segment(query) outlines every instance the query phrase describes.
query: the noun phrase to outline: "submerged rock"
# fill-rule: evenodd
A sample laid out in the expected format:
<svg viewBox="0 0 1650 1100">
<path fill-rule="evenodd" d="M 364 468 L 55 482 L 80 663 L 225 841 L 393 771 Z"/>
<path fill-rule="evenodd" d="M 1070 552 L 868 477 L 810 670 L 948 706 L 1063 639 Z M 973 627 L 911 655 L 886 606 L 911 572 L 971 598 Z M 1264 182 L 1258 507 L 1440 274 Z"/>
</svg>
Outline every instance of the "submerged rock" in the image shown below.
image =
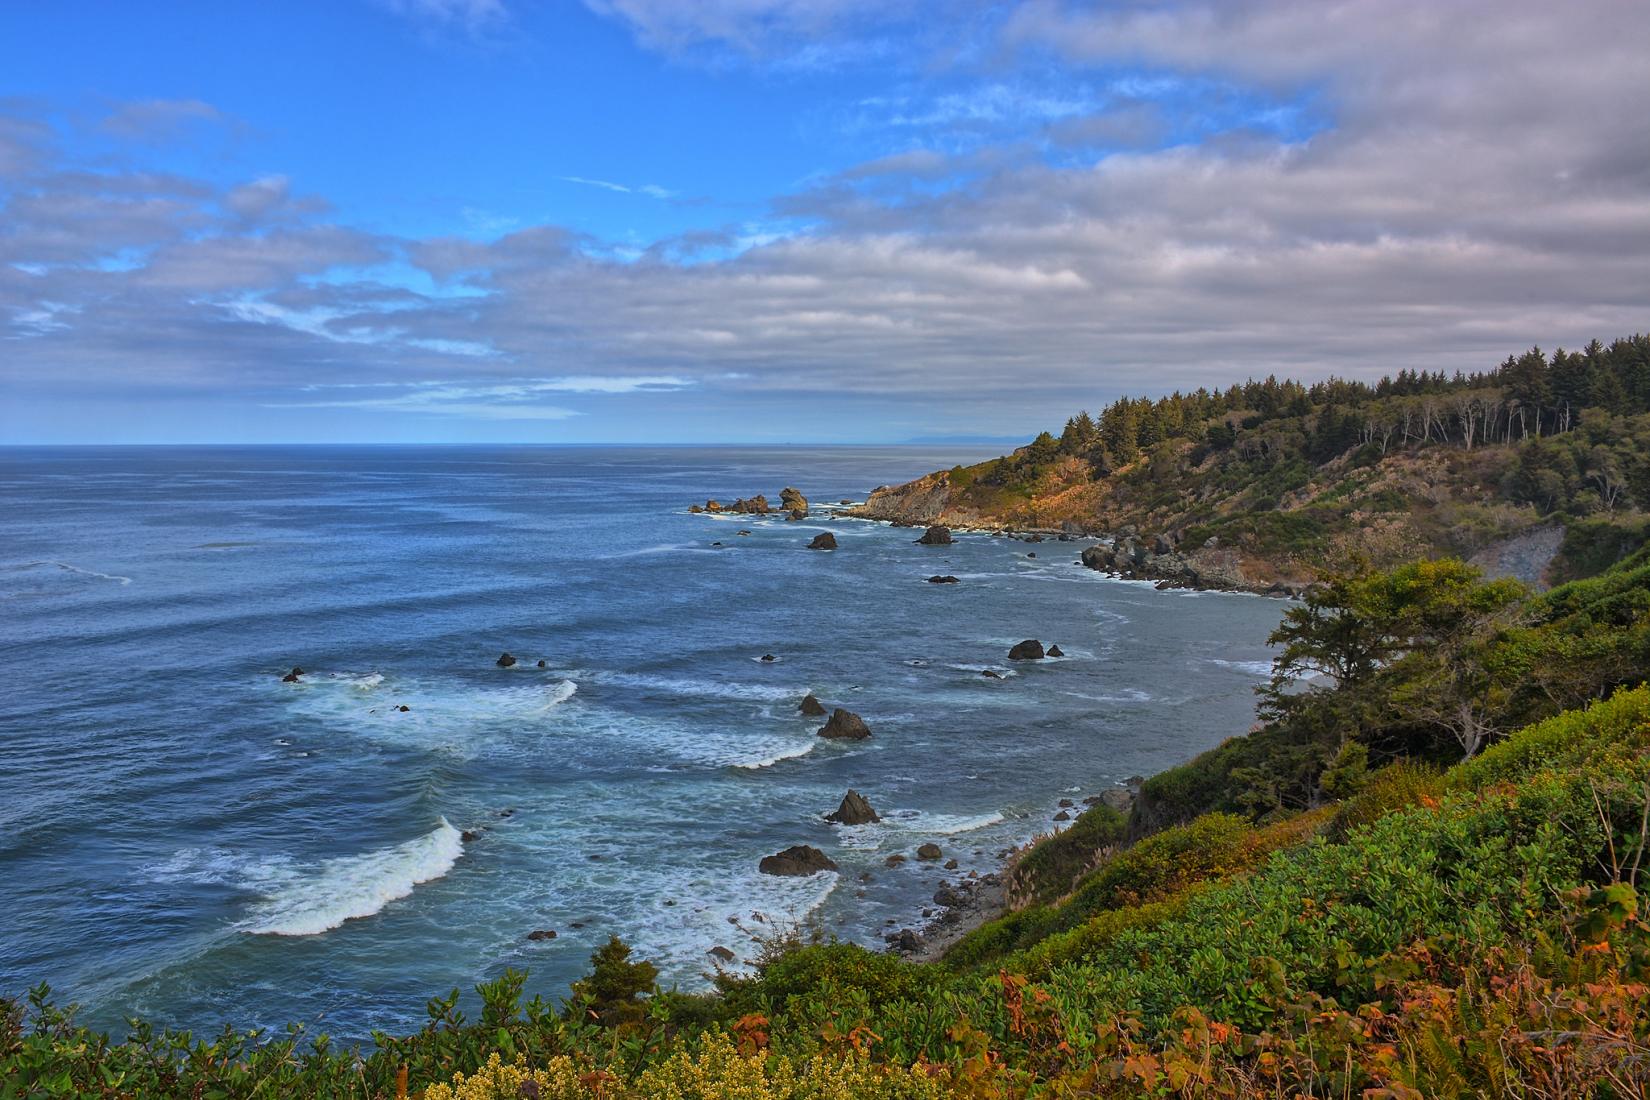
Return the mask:
<svg viewBox="0 0 1650 1100">
<path fill-rule="evenodd" d="M 871 737 L 871 732 L 865 722 L 859 715 L 839 707 L 832 712 L 826 724 L 817 732 L 820 737 L 838 739 L 863 739 Z"/>
<path fill-rule="evenodd" d="M 507 668 L 512 667 L 517 664 L 517 659 L 508 652 L 503 652 L 497 660 L 496 665 L 501 668 Z"/>
<path fill-rule="evenodd" d="M 774 663 L 777 659 L 772 653 L 766 653 L 759 660 L 764 663 Z"/>
<path fill-rule="evenodd" d="M 986 678 L 1001 680 L 1003 678 L 1002 674 L 992 669 L 984 669 L 981 673 L 982 676 Z"/>
<path fill-rule="evenodd" d="M 834 535 L 830 532 L 820 532 L 808 545 L 808 549 L 821 550 L 834 550 L 838 547 Z"/>
<path fill-rule="evenodd" d="M 878 822 L 880 818 L 866 798 L 856 790 L 850 789 L 843 798 L 837 810 L 826 816 L 826 820 L 850 826 Z"/>
<path fill-rule="evenodd" d="M 925 532 L 916 542 L 923 545 L 947 545 L 952 544 L 953 540 L 950 528 L 943 525 L 934 525 L 927 528 Z"/>
<path fill-rule="evenodd" d="M 838 865 L 819 849 L 805 845 L 796 845 L 770 856 L 764 857 L 759 864 L 759 871 L 764 874 L 795 877 L 813 875 L 821 872 L 838 870 Z"/>
<path fill-rule="evenodd" d="M 938 860 L 942 858 L 943 852 L 938 844 L 932 842 L 928 842 L 919 846 L 916 853 L 918 858 L 924 860 Z"/>
<path fill-rule="evenodd" d="M 799 704 L 799 710 L 802 715 L 814 717 L 827 715 L 827 710 L 814 694 L 808 693 Z"/>
<path fill-rule="evenodd" d="M 1008 655 L 1009 660 L 1036 660 L 1045 658 L 1045 652 L 1039 640 L 1027 639 L 1013 646 Z"/>
<path fill-rule="evenodd" d="M 955 584 L 960 583 L 959 578 L 953 575 L 935 575 L 928 578 L 928 583 L 935 584 Z"/>
<path fill-rule="evenodd" d="M 558 934 L 555 930 L 541 929 L 529 933 L 527 939 L 531 941 L 546 941 L 556 939 Z"/>
<path fill-rule="evenodd" d="M 906 862 L 907 857 L 899 853 L 894 853 L 885 858 L 885 866 L 891 868 L 896 867 Z"/>
</svg>

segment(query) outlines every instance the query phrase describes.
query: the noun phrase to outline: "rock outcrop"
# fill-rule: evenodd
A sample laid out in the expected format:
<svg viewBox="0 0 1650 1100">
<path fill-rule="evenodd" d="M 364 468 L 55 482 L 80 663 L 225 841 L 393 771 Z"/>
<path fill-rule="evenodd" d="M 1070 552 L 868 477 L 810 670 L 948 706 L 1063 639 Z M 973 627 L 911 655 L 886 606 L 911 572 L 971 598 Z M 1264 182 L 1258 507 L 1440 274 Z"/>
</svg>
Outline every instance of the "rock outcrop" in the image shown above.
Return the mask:
<svg viewBox="0 0 1650 1100">
<path fill-rule="evenodd" d="M 504 668 L 509 668 L 517 664 L 517 659 L 508 652 L 503 652 L 496 662 L 497 667 Z"/>
<path fill-rule="evenodd" d="M 289 683 L 297 683 L 304 674 L 304 670 L 300 667 L 294 666 L 291 670 L 282 677 L 282 682 Z"/>
<path fill-rule="evenodd" d="M 919 846 L 916 853 L 918 859 L 930 861 L 942 859 L 943 853 L 938 843 L 928 842 Z"/>
<path fill-rule="evenodd" d="M 838 865 L 819 849 L 805 845 L 796 845 L 770 856 L 764 857 L 758 865 L 761 873 L 777 876 L 795 877 L 806 876 L 828 871 L 838 871 Z"/>
<path fill-rule="evenodd" d="M 802 715 L 814 717 L 825 716 L 827 711 L 814 694 L 808 693 L 800 702 L 798 708 Z"/>
<path fill-rule="evenodd" d="M 1011 648 L 1008 654 L 1008 659 L 1018 661 L 1043 659 L 1046 655 L 1042 644 L 1037 639 L 1028 639 L 1022 641 Z"/>
<path fill-rule="evenodd" d="M 788 514 L 789 518 L 796 520 L 805 519 L 809 514 L 809 503 L 800 491 L 792 487 L 785 487 L 780 494 L 780 509 Z"/>
<path fill-rule="evenodd" d="M 818 735 L 826 738 L 856 740 L 870 738 L 871 732 L 861 716 L 842 708 L 836 708 L 831 714 L 825 725 L 818 731 Z"/>
<path fill-rule="evenodd" d="M 856 790 L 850 789 L 843 798 L 837 810 L 826 816 L 826 820 L 845 825 L 857 825 L 875 823 L 881 820 L 879 816 L 866 798 Z"/>
<path fill-rule="evenodd" d="M 1060 658 L 1066 656 L 1058 645 L 1050 645 L 1046 652 L 1046 656 L 1052 658 Z"/>
<path fill-rule="evenodd" d="M 950 528 L 942 525 L 934 525 L 927 528 L 925 532 L 916 542 L 922 545 L 949 545 L 954 542 Z"/>
<path fill-rule="evenodd" d="M 808 549 L 819 550 L 835 550 L 838 545 L 833 533 L 827 531 L 820 533 L 814 537 L 808 545 Z"/>
</svg>

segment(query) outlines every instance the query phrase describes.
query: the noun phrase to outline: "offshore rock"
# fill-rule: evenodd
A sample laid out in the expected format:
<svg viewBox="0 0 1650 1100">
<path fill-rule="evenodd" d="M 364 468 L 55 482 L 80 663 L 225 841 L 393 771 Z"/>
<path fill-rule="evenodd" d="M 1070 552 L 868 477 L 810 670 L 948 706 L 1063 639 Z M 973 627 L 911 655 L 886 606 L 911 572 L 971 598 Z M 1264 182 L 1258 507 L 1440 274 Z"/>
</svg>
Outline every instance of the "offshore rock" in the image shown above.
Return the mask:
<svg viewBox="0 0 1650 1100">
<path fill-rule="evenodd" d="M 855 740 L 868 738 L 872 735 L 867 725 L 859 715 L 841 708 L 836 708 L 831 714 L 825 726 L 818 731 L 818 735 L 826 738 Z"/>
<path fill-rule="evenodd" d="M 512 667 L 517 663 L 517 659 L 508 652 L 503 652 L 497 660 L 496 665 L 501 668 L 507 668 Z"/>
<path fill-rule="evenodd" d="M 802 519 L 807 518 L 809 511 L 809 505 L 807 500 L 800 491 L 792 487 L 785 487 L 780 494 L 780 506 L 782 510 L 788 513 L 792 519 Z"/>
<path fill-rule="evenodd" d="M 305 673 L 300 667 L 294 666 L 291 670 L 282 677 L 282 682 L 289 683 L 295 683 L 300 681 L 300 677 Z"/>
<path fill-rule="evenodd" d="M 927 842 L 918 847 L 916 854 L 918 859 L 925 860 L 938 860 L 942 858 L 943 852 L 938 844 L 931 842 Z"/>
<path fill-rule="evenodd" d="M 1007 655 L 1010 660 L 1038 660 L 1045 658 L 1045 651 L 1039 640 L 1033 639 L 1027 639 L 1013 646 Z"/>
<path fill-rule="evenodd" d="M 806 716 L 818 717 L 826 715 L 827 711 L 814 694 L 808 693 L 799 704 L 799 712 Z"/>
<path fill-rule="evenodd" d="M 856 790 L 850 789 L 844 797 L 836 811 L 826 816 L 826 820 L 850 826 L 879 822 L 880 818 L 866 798 Z"/>
<path fill-rule="evenodd" d="M 955 584 L 960 583 L 958 578 L 953 575 L 936 575 L 928 578 L 928 583 L 935 584 Z"/>
<path fill-rule="evenodd" d="M 916 542 L 923 545 L 949 545 L 953 543 L 952 535 L 949 527 L 942 525 L 935 525 L 927 528 L 925 532 Z"/>
<path fill-rule="evenodd" d="M 808 549 L 821 550 L 835 550 L 838 546 L 832 532 L 822 532 L 816 535 L 808 545 Z"/>
<path fill-rule="evenodd" d="M 793 877 L 813 875 L 821 872 L 838 870 L 838 865 L 819 849 L 805 845 L 795 845 L 774 855 L 764 857 L 759 864 L 759 871 L 764 874 Z"/>
</svg>

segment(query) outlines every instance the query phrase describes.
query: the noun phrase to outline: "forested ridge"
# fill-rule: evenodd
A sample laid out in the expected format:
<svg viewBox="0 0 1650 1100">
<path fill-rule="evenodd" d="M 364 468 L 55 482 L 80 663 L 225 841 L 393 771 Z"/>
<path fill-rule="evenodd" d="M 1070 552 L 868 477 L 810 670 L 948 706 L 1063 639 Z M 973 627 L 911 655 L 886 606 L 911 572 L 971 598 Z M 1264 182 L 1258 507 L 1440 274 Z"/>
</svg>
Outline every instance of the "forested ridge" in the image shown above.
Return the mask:
<svg viewBox="0 0 1650 1100">
<path fill-rule="evenodd" d="M 1317 570 L 1344 566 L 1359 553 L 1381 566 L 1442 554 L 1466 557 L 1537 527 L 1562 527 L 1569 534 L 1552 579 L 1583 574 L 1625 554 L 1644 537 L 1643 512 L 1650 507 L 1650 336 L 1637 335 L 1573 351 L 1531 349 L 1485 371 L 1466 375 L 1405 369 L 1373 383 L 1333 378 L 1311 383 L 1275 378 L 1154 398 L 1125 398 L 1070 418 L 1058 436 L 1047 431 L 1013 454 L 875 493 L 861 514 L 879 518 L 976 526 L 1066 527 L 1100 535 L 1128 527 L 1190 536 L 1199 545 L 1213 536 L 1239 553 L 1253 578 L 1310 580 Z"/>
</svg>

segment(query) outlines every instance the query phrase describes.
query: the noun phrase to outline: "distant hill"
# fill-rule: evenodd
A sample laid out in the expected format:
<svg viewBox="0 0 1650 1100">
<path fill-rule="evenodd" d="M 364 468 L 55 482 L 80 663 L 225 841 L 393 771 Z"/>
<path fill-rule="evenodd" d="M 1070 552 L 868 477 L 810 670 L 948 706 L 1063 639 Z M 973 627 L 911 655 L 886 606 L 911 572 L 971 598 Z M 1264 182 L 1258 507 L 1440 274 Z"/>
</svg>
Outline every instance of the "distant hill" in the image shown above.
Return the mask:
<svg viewBox="0 0 1650 1100">
<path fill-rule="evenodd" d="M 1650 337 L 1637 335 L 1573 352 L 1532 349 L 1487 372 L 1468 374 L 1403 370 L 1374 384 L 1332 378 L 1310 384 L 1271 377 L 1220 390 L 1121 399 L 1099 412 L 1073 415 L 1058 436 L 1047 432 L 1002 458 L 931 474 L 872 494 L 859 516 L 903 522 L 1137 536 L 1127 550 L 1131 572 L 1181 583 L 1260 589 L 1308 582 L 1321 571 L 1362 559 L 1380 567 L 1442 554 L 1474 559 L 1490 572 L 1546 583 L 1597 571 L 1643 543 L 1650 504 Z"/>
</svg>

